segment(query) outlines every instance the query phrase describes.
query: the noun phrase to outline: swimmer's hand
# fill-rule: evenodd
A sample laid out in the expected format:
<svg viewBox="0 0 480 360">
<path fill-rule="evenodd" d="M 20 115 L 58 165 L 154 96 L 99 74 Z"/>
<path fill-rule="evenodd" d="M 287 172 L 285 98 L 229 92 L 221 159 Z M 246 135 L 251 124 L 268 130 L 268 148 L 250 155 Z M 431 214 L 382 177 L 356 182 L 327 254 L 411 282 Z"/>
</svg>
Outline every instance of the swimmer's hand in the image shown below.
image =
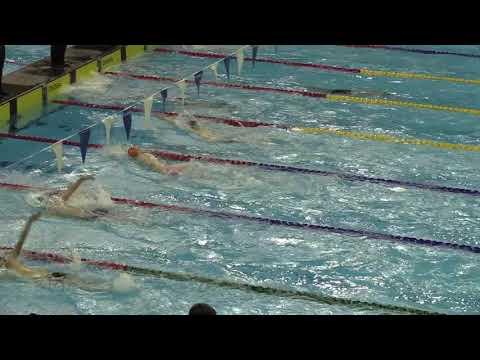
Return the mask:
<svg viewBox="0 0 480 360">
<path fill-rule="evenodd" d="M 24 265 L 15 257 L 9 256 L 6 260 L 6 267 L 10 270 L 14 271 L 18 275 L 25 277 L 34 279 L 43 278 L 47 277 L 49 273 L 47 269 L 39 269 L 29 268 Z"/>
<path fill-rule="evenodd" d="M 94 180 L 95 178 L 95 176 L 93 175 L 84 175 L 80 177 L 79 180 L 80 181 L 85 182 L 83 181 L 90 180 Z"/>
</svg>

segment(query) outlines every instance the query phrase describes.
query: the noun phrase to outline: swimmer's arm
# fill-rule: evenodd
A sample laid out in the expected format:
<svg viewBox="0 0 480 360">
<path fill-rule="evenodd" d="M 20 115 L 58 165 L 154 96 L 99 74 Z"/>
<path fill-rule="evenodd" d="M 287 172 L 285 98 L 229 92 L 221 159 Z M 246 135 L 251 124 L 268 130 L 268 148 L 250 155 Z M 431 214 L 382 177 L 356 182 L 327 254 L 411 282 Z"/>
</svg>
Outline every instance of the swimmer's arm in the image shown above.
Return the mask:
<svg viewBox="0 0 480 360">
<path fill-rule="evenodd" d="M 83 176 L 74 183 L 68 187 L 68 189 L 64 192 L 62 196 L 62 200 L 65 202 L 69 199 L 82 183 L 87 180 L 94 179 L 94 177 L 90 175 L 88 176 Z"/>
<path fill-rule="evenodd" d="M 147 165 L 148 165 L 155 170 L 163 174 L 172 175 L 178 174 L 184 170 L 189 164 L 178 164 L 170 165 L 167 163 L 160 160 L 152 154 L 146 153 L 142 153 L 144 154 L 140 154 L 138 158 Z"/>
<path fill-rule="evenodd" d="M 166 115 L 165 116 L 161 115 L 163 116 L 158 116 L 161 120 L 165 120 L 165 121 L 169 122 L 178 127 L 178 126 L 175 120 L 175 117 L 171 117 Z"/>
<path fill-rule="evenodd" d="M 15 247 L 10 256 L 17 259 L 20 254 L 26 239 L 27 238 L 29 233 L 30 233 L 31 227 L 33 223 L 34 222 L 40 218 L 41 214 L 41 212 L 32 215 L 28 220 L 24 227 Z"/>
<path fill-rule="evenodd" d="M 220 141 L 221 140 L 219 136 L 214 134 L 214 133 L 209 130 L 204 128 L 196 129 L 191 129 L 190 127 L 190 130 L 202 138 L 210 142 Z"/>
<path fill-rule="evenodd" d="M 51 215 L 66 217 L 72 217 L 77 218 L 86 219 L 94 217 L 95 216 L 91 214 L 86 211 L 83 210 L 78 208 L 66 205 L 62 206 L 53 207 L 48 209 L 48 214 Z"/>
<path fill-rule="evenodd" d="M 27 222 L 14 249 L 11 254 L 7 257 L 6 262 L 6 267 L 14 271 L 21 276 L 34 278 L 43 277 L 48 275 L 48 271 L 45 269 L 32 269 L 27 267 L 20 262 L 18 258 L 34 221 L 38 220 L 41 215 L 41 211 L 31 216 Z"/>
<path fill-rule="evenodd" d="M 162 173 L 167 173 L 167 169 L 168 165 L 164 162 L 155 157 L 153 154 L 143 153 L 138 156 L 138 159 L 142 161 L 145 164 L 153 168 L 153 169 Z"/>
<path fill-rule="evenodd" d="M 19 275 L 25 277 L 34 278 L 38 278 L 47 277 L 49 273 L 47 269 L 36 269 L 30 268 L 24 265 L 16 258 L 8 258 L 7 261 L 7 268 L 14 271 Z"/>
<path fill-rule="evenodd" d="M 197 134 L 201 137 L 209 142 L 215 142 L 230 143 L 243 142 L 243 141 L 235 139 L 236 138 L 229 138 L 225 136 L 221 136 L 210 131 L 206 129 L 201 129 Z"/>
</svg>

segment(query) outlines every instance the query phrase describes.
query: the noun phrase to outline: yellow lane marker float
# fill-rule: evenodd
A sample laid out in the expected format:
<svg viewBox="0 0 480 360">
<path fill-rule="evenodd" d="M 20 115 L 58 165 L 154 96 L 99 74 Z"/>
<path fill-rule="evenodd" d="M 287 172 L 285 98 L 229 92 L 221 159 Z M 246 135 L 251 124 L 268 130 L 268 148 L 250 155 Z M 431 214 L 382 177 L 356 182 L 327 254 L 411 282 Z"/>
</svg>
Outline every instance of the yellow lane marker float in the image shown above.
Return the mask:
<svg viewBox="0 0 480 360">
<path fill-rule="evenodd" d="M 306 134 L 315 135 L 328 134 L 358 140 L 364 140 L 398 144 L 402 144 L 426 146 L 448 150 L 476 152 L 480 152 L 480 145 L 456 144 L 454 143 L 442 142 L 426 139 L 408 138 L 385 134 L 380 134 L 365 132 L 350 131 L 332 128 L 307 128 L 295 127 L 290 130 Z"/>
<path fill-rule="evenodd" d="M 402 137 L 388 134 L 367 132 L 352 131 L 329 127 L 300 127 L 290 126 L 286 124 L 276 124 L 272 123 L 221 117 L 217 117 L 209 115 L 194 114 L 193 116 L 200 120 L 214 122 L 236 127 L 245 127 L 249 128 L 264 127 L 274 127 L 306 134 L 317 135 L 331 135 L 359 140 L 373 141 L 398 144 L 426 146 L 448 150 L 459 151 L 480 152 L 480 145 L 475 145 L 443 142 L 427 139 L 421 139 L 410 137 Z M 121 110 L 124 106 L 113 104 L 106 104 L 90 103 L 73 100 L 54 100 L 54 103 L 104 110 Z M 168 116 L 177 116 L 179 113 L 170 112 L 154 111 L 152 114 L 159 117 Z M 145 110 L 138 108 L 132 108 L 133 112 L 142 112 Z"/>
<path fill-rule="evenodd" d="M 465 113 L 473 115 L 480 116 L 480 109 L 476 109 L 442 105 L 438 105 L 405 101 L 392 100 L 371 98 L 343 95 L 326 94 L 326 99 L 333 101 L 342 102 L 358 103 L 363 104 L 372 105 L 395 106 L 409 107 L 421 109 L 444 111 L 461 113 Z"/>
<path fill-rule="evenodd" d="M 379 77 L 388 77 L 401 78 L 412 79 L 433 80 L 446 81 L 459 83 L 480 85 L 480 79 L 467 79 L 454 77 L 444 76 L 429 74 L 424 74 L 405 72 L 374 70 L 367 69 L 363 68 L 365 69 L 360 69 L 360 74 L 368 76 Z"/>
</svg>

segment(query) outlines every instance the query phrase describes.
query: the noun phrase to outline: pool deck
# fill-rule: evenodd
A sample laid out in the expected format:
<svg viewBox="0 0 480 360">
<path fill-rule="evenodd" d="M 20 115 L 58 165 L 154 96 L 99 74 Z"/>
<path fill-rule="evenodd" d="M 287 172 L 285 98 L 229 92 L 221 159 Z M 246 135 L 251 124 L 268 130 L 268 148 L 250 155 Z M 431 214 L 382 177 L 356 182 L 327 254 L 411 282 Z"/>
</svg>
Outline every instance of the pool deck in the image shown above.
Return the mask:
<svg viewBox="0 0 480 360">
<path fill-rule="evenodd" d="M 106 68 L 118 64 L 142 53 L 146 50 L 146 45 L 77 45 L 67 48 L 65 56 L 66 67 L 62 73 L 55 73 L 51 67 L 49 57 L 32 63 L 4 76 L 3 81 L 3 89 L 8 95 L 0 100 L 0 129 L 7 130 L 13 132 L 24 127 L 45 113 L 48 103 L 64 91 L 69 86 L 90 76 L 94 73 L 101 72 Z"/>
</svg>

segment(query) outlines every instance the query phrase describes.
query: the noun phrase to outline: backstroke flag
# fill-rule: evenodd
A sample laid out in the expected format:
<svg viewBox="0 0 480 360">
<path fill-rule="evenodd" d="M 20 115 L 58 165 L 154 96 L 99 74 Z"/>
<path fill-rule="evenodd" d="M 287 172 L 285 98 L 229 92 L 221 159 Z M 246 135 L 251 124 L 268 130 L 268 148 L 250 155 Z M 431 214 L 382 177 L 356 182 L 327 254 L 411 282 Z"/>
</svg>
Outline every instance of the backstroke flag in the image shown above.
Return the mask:
<svg viewBox="0 0 480 360">
<path fill-rule="evenodd" d="M 151 128 L 151 122 L 150 120 L 152 107 L 153 101 L 153 96 L 150 96 L 144 100 L 144 128 Z"/>
<path fill-rule="evenodd" d="M 197 95 L 199 95 L 200 88 L 200 84 L 202 79 L 203 73 L 203 71 L 200 71 L 195 74 L 194 75 L 194 80 L 197 87 Z"/>
<path fill-rule="evenodd" d="M 123 122 L 126 134 L 127 140 L 129 140 L 131 128 L 132 119 L 132 115 L 131 111 L 128 111 L 128 110 L 123 113 Z"/>
<path fill-rule="evenodd" d="M 164 111 L 165 111 L 166 100 L 168 95 L 168 89 L 165 89 L 160 92 L 162 99 L 163 112 Z"/>
<path fill-rule="evenodd" d="M 90 134 L 90 128 L 83 130 L 79 133 L 80 141 L 80 148 L 82 159 L 82 163 L 85 163 L 85 160 L 88 146 L 89 142 Z"/>
<path fill-rule="evenodd" d="M 257 58 L 258 47 L 259 46 L 256 45 L 252 46 L 252 67 L 255 67 L 256 58 Z"/>
<path fill-rule="evenodd" d="M 240 49 L 238 49 L 236 53 L 237 65 L 237 74 L 240 75 L 243 66 L 244 58 L 244 49 L 242 48 Z"/>
<path fill-rule="evenodd" d="M 64 166 L 63 151 L 63 142 L 61 141 L 58 142 L 53 144 L 52 147 L 53 152 L 55 153 L 58 171 L 60 171 L 62 170 Z"/>
<path fill-rule="evenodd" d="M 224 62 L 225 68 L 227 75 L 227 77 L 230 81 L 230 57 L 226 57 L 223 62 Z"/>
</svg>

